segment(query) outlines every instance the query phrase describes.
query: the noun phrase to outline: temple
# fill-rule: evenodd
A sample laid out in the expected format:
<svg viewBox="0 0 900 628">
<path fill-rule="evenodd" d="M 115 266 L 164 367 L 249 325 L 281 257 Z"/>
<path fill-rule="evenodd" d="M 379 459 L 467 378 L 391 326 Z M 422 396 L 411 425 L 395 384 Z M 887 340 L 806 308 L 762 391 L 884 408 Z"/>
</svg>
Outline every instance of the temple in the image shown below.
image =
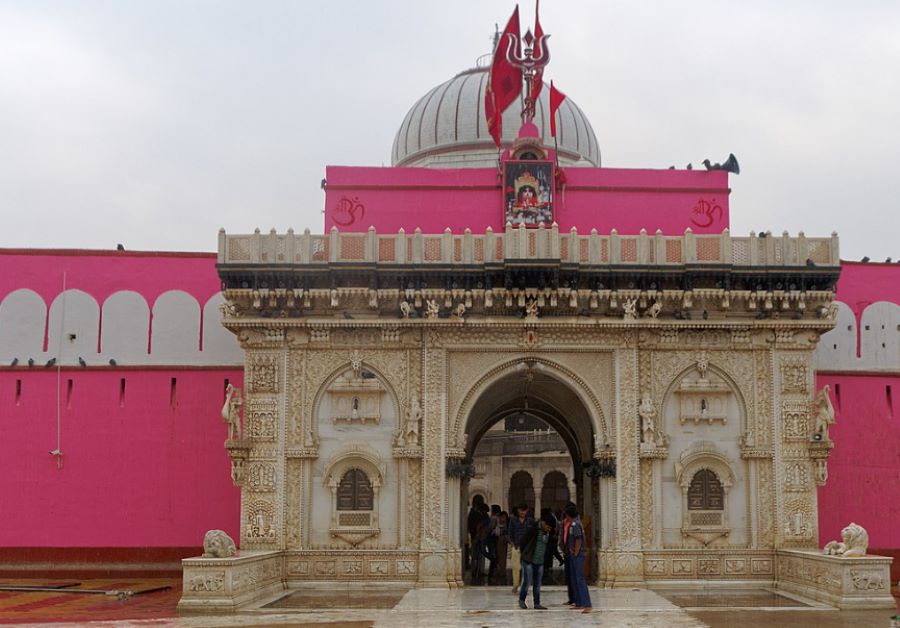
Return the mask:
<svg viewBox="0 0 900 628">
<path fill-rule="evenodd" d="M 892 607 L 889 558 L 868 553 L 852 521 L 865 528 L 869 545 L 890 556 L 900 551 L 895 493 L 900 477 L 899 428 L 891 390 L 900 383 L 900 266 L 841 262 L 837 234 L 731 234 L 729 177 L 737 171 L 736 159 L 701 171 L 604 168 L 594 127 L 570 97 L 561 101 L 524 60 L 550 57 L 528 33 L 519 56 L 526 88 L 491 126 L 484 113 L 493 69 L 482 63 L 429 90 L 406 114 L 394 139 L 391 168 L 327 166 L 322 231 L 219 233 L 216 255 L 67 251 L 0 251 L 6 272 L 0 281 L 0 410 L 8 425 L 2 452 L 12 471 L 0 480 L 22 523 L 0 531 L 0 571 L 8 575 L 40 571 L 26 556 L 66 555 L 61 568 L 84 569 L 117 556 L 183 570 L 182 611 L 234 611 L 303 587 L 348 582 L 448 588 L 464 586 L 465 513 L 472 496 L 553 508 L 570 499 L 578 505 L 591 539 L 587 567 L 592 585 L 607 587 L 774 587 L 841 608 Z M 222 530 L 237 542 L 236 554 L 217 536 L 198 554 L 206 530 Z M 526 466 L 542 485 L 517 484 Z M 553 434 L 515 428 L 516 423 L 551 427 Z M 844 542 L 821 549 L 845 529 Z"/>
</svg>

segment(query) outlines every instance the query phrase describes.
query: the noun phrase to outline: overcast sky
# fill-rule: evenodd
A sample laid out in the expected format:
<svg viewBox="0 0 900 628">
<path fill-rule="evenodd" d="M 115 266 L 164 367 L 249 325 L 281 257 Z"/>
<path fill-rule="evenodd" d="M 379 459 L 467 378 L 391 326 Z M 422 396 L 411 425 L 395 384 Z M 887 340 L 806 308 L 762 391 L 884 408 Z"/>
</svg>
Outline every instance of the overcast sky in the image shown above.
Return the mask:
<svg viewBox="0 0 900 628">
<path fill-rule="evenodd" d="M 4 0 L 0 12 L 0 247 L 114 248 L 121 241 L 128 249 L 215 250 L 217 229 L 249 233 L 254 227 L 321 231 L 324 195 L 319 187 L 326 165 L 389 165 L 393 135 L 415 100 L 489 51 L 494 23 L 504 24 L 515 4 L 510 0 L 327 2 L 74 1 Z M 737 236 L 762 229 L 823 236 L 838 230 L 844 259 L 900 257 L 900 1 L 844 1 L 544 0 L 541 7 L 543 29 L 551 35 L 552 62 L 545 73 L 583 109 L 597 133 L 605 166 L 662 168 L 737 154 L 743 174 L 731 177 L 732 232 Z M 521 2 L 523 29 L 533 21 L 533 1 Z"/>
</svg>

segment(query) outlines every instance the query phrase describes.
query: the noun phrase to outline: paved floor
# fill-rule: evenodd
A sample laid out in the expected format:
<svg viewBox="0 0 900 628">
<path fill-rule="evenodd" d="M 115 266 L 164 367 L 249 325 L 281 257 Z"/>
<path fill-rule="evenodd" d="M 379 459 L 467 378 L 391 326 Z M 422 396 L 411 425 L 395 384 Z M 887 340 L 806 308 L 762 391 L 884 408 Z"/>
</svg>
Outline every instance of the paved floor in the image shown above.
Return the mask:
<svg viewBox="0 0 900 628">
<path fill-rule="evenodd" d="M 141 590 L 170 584 L 171 589 L 139 594 L 121 600 L 115 596 L 53 592 L 0 592 L 0 624 L 12 624 L 101 627 L 208 628 L 243 626 L 307 626 L 343 628 L 426 626 L 432 628 L 459 626 L 482 628 L 592 626 L 640 628 L 729 628 L 794 626 L 816 628 L 888 628 L 892 611 L 842 612 L 811 603 L 806 605 L 769 591 L 720 591 L 703 594 L 675 592 L 653 592 L 641 589 L 591 590 L 595 611 L 588 616 L 564 607 L 565 587 L 552 586 L 544 590 L 542 601 L 549 611 L 519 610 L 516 597 L 505 587 L 470 587 L 459 590 L 377 590 L 361 597 L 355 589 L 294 592 L 278 600 L 270 600 L 259 608 L 232 615 L 210 616 L 178 616 L 174 608 L 180 596 L 180 580 L 90 580 L 77 586 L 93 590 Z"/>
</svg>

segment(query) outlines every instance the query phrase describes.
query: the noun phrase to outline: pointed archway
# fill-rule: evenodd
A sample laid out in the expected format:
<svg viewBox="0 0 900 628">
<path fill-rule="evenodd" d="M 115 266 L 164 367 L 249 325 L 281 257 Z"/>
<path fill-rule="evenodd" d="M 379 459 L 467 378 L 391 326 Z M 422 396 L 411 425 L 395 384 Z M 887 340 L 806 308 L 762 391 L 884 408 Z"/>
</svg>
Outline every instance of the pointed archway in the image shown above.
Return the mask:
<svg viewBox="0 0 900 628">
<path fill-rule="evenodd" d="M 596 416 L 592 404 L 586 402 L 586 396 L 565 371 L 545 360 L 523 359 L 511 363 L 475 391 L 474 400 L 464 421 L 465 457 L 471 461 L 479 444 L 491 428 L 499 423 L 531 418 L 552 428 L 562 440 L 574 471 L 570 485 L 565 474 L 557 472 L 561 479 L 549 473 L 539 475 L 522 473 L 510 478 L 503 491 L 509 500 L 554 507 L 544 503 L 543 478 L 550 476 L 547 498 L 557 505 L 558 497 L 565 491 L 581 513 L 591 541 L 599 538 L 600 513 L 599 480 L 585 474 L 585 467 L 593 458 L 598 444 L 608 442 L 607 434 L 601 434 L 603 423 L 602 417 Z M 464 523 L 471 500 L 469 479 L 464 478 L 460 485 L 460 546 L 465 547 L 467 528 Z M 596 555 L 591 551 L 590 561 L 592 577 L 596 572 Z M 534 481 L 541 482 L 536 488 Z"/>
</svg>

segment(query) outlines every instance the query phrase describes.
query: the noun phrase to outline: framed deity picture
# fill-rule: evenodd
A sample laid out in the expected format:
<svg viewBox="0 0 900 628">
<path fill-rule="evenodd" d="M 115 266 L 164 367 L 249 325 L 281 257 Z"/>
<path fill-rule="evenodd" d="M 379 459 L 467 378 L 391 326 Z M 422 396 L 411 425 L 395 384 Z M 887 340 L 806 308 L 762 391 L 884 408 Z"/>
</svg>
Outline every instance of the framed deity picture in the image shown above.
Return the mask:
<svg viewBox="0 0 900 628">
<path fill-rule="evenodd" d="M 542 224 L 548 227 L 554 222 L 553 205 L 553 191 L 554 185 L 552 161 L 511 160 L 504 162 L 504 223 L 509 223 L 515 226 L 537 227 Z"/>
</svg>

